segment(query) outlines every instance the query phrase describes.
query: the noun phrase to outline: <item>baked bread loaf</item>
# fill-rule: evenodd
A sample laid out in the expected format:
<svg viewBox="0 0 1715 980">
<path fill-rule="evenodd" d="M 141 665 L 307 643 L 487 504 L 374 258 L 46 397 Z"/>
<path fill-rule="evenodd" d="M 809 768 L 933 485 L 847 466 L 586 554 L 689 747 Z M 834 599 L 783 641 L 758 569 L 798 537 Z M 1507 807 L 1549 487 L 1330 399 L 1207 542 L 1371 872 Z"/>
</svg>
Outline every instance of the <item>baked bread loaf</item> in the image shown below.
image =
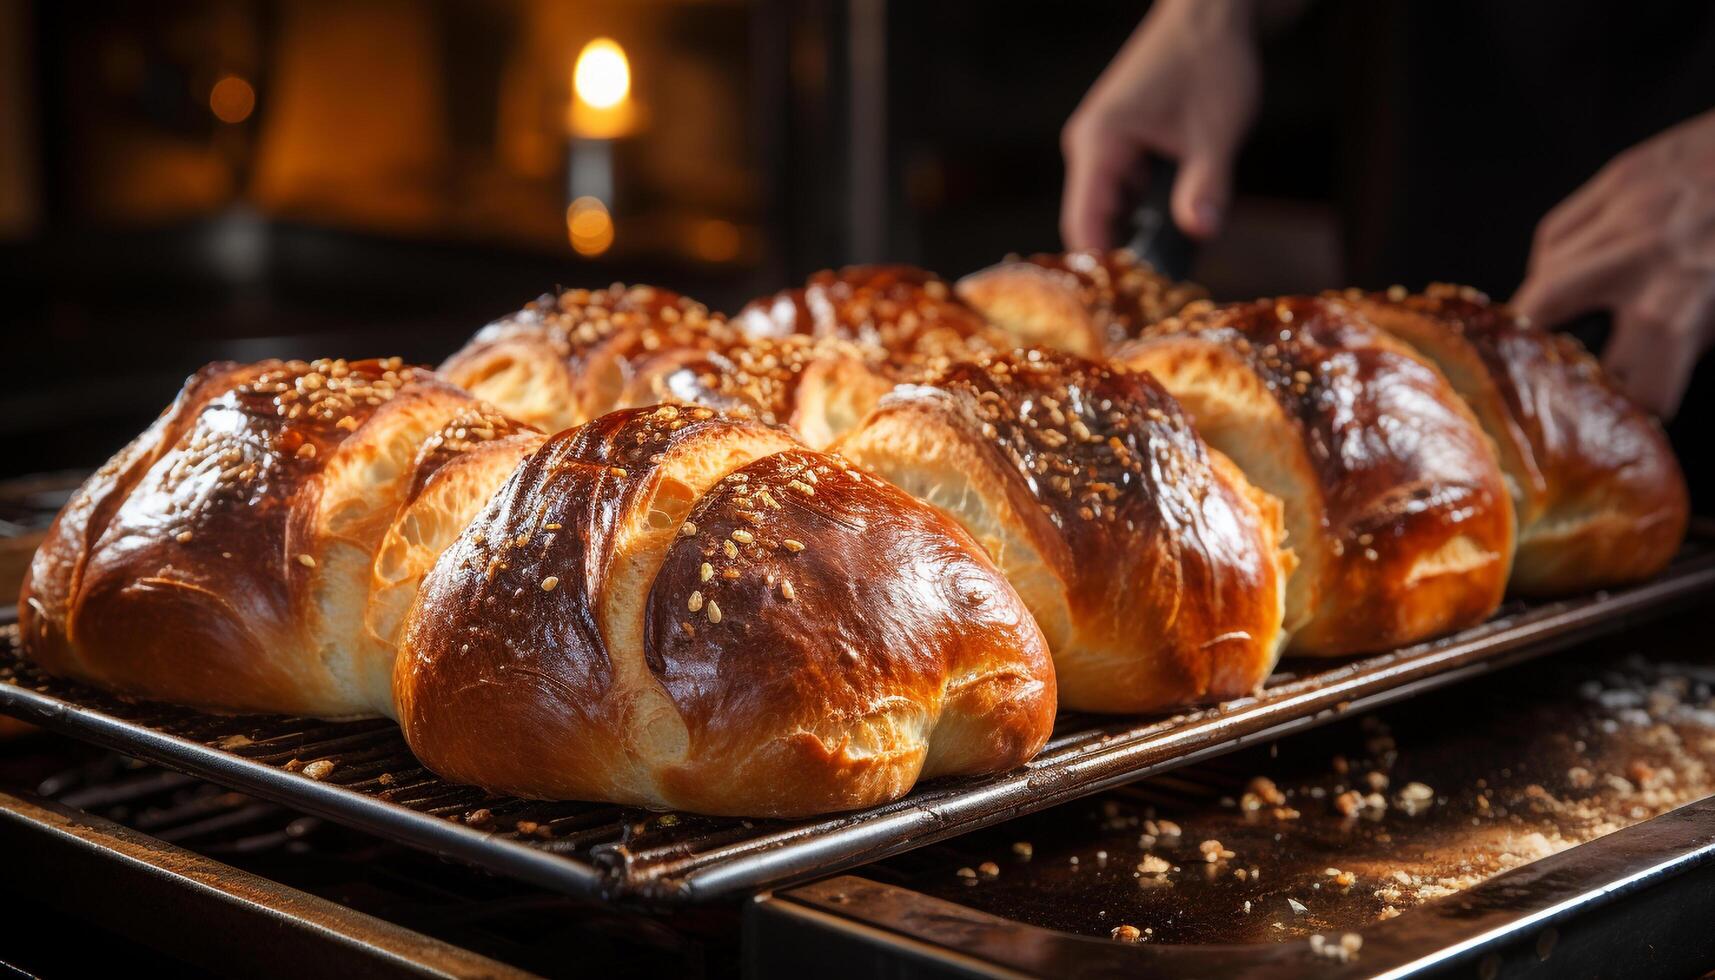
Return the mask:
<svg viewBox="0 0 1715 980">
<path fill-rule="evenodd" d="M 898 358 L 911 359 L 957 355 L 974 350 L 1004 350 L 1013 346 L 1012 340 L 954 295 L 948 284 L 932 273 L 910 266 L 882 264 L 821 271 L 811 276 L 804 287 L 753 300 L 734 317 L 732 324 L 749 336 L 778 338 L 793 335 L 838 339 L 877 347 Z"/>
<path fill-rule="evenodd" d="M 1049 735 L 1056 700 L 1052 663 L 1039 629 L 1001 574 L 957 525 L 872 475 L 804 448 L 781 428 L 672 406 L 615 413 L 549 439 L 438 378 L 395 361 L 220 363 L 200 371 L 156 423 L 85 484 L 55 520 L 20 596 L 23 650 L 46 669 L 137 696 L 216 709 L 335 717 L 396 715 L 413 750 L 441 774 L 499 791 L 760 816 L 802 815 L 884 802 L 905 793 L 919 776 L 1007 769 L 1030 759 Z"/>
<path fill-rule="evenodd" d="M 1540 330 L 1472 288 L 1434 284 L 1423 294 L 1347 292 L 1342 298 L 1387 331 L 1433 360 L 1468 404 L 1495 443 L 1518 515 L 1518 545 L 1510 584 L 1513 591 L 1526 595 L 1570 594 L 1653 577 L 1673 558 L 1684 536 L 1690 507 L 1681 469 L 1658 423 L 1608 383 L 1595 359 L 1572 337 Z"/>
<path fill-rule="evenodd" d="M 1145 327 L 1175 314 L 1191 302 L 1207 296 L 1202 287 L 1165 278 L 1127 249 L 1091 250 L 1032 255 L 1027 258 L 1011 256 L 999 264 L 968 275 L 957 283 L 957 295 L 1022 345 L 1045 345 L 1087 357 L 1100 357 L 1119 343 L 1136 336 Z"/>
<path fill-rule="evenodd" d="M 396 360 L 212 364 L 192 377 L 174 403 L 148 430 L 87 481 L 59 514 L 32 563 L 18 606 L 24 651 L 46 669 L 126 693 L 216 709 L 341 717 L 389 712 L 393 639 L 364 629 L 375 554 L 401 506 L 431 480 L 445 454 L 422 450 L 480 408 L 474 398 L 421 369 L 405 367 Z"/>
<path fill-rule="evenodd" d="M 1030 759 L 1050 733 L 1055 679 L 1043 638 L 1019 599 L 974 542 L 946 517 L 844 461 L 799 448 L 783 431 L 752 421 L 724 419 L 708 409 L 662 408 L 619 411 L 553 438 L 514 474 L 427 575 L 405 630 L 395 688 L 401 724 L 414 753 L 443 776 L 529 797 L 597 799 L 723 814 L 791 816 L 854 808 L 900 797 L 919 777 L 1007 769 Z"/>
<path fill-rule="evenodd" d="M 835 339 L 794 335 L 780 338 L 722 337 L 719 343 L 661 351 L 638 361 L 617 407 L 639 407 L 665 403 L 706 406 L 728 413 L 751 415 L 767 422 L 788 425 L 810 448 L 823 449 L 856 424 L 898 380 L 916 376 L 924 369 L 918 363 L 897 361 L 878 348 Z"/>
<path fill-rule="evenodd" d="M 616 284 L 604 290 L 575 289 L 541 297 L 518 312 L 487 325 L 437 370 L 444 378 L 495 405 L 514 419 L 551 433 L 587 421 L 615 408 L 631 381 L 635 361 L 656 351 L 731 345 L 741 337 L 699 303 L 663 289 Z"/>
<path fill-rule="evenodd" d="M 1250 693 L 1267 677 L 1285 637 L 1281 628 L 1290 556 L 1283 548 L 1280 502 L 1253 488 L 1225 457 L 1206 448 L 1175 401 L 1147 375 L 1052 352 L 1033 350 L 953 364 L 920 384 L 900 386 L 840 445 L 841 454 L 951 515 L 986 548 L 1035 616 L 1054 655 L 1062 705 L 1093 711 L 1145 711 Z"/>
<path fill-rule="evenodd" d="M 1289 543 L 1300 562 L 1288 589 L 1287 618 L 1294 653 L 1336 655 L 1387 649 L 1479 622 L 1492 613 L 1502 598 L 1514 547 L 1514 514 L 1493 449 L 1468 408 L 1434 367 L 1337 300 L 1288 298 L 1219 307 L 1200 302 L 1120 349 L 1116 362 L 1152 373 L 1187 408 L 1202 438 L 1236 462 L 1250 480 L 1284 502 Z"/>
</svg>

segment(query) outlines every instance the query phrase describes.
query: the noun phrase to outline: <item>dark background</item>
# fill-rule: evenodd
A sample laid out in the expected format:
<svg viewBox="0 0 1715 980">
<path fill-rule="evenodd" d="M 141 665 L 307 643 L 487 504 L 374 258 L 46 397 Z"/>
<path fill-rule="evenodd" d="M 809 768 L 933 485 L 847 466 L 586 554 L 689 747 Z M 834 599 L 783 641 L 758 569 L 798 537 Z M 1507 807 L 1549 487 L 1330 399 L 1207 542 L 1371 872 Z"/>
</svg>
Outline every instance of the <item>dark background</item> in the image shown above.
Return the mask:
<svg viewBox="0 0 1715 980">
<path fill-rule="evenodd" d="M 193 368 L 213 358 L 393 354 L 436 364 L 482 324 L 550 288 L 639 280 L 683 291 L 725 311 L 825 266 L 880 260 L 920 263 L 951 278 L 1011 253 L 1058 248 L 1059 127 L 1146 9 L 1147 3 L 854 0 L 156 0 L 0 0 L 0 280 L 10 372 L 0 396 L 0 475 L 96 465 L 149 421 Z M 1715 4 L 1372 2 L 1325 0 L 1265 40 L 1265 106 L 1237 169 L 1237 199 L 1222 240 L 1198 251 L 1191 273 L 1222 297 L 1457 278 L 1505 297 L 1518 283 L 1535 218 L 1628 144 L 1715 103 Z M 598 35 L 617 39 L 630 59 L 636 120 L 611 144 L 613 243 L 598 255 L 579 254 L 567 238 L 573 147 L 591 145 L 568 129 L 569 74 L 579 48 Z M 229 76 L 254 94 L 248 113 L 223 122 L 210 95 Z M 1686 413 L 1707 417 L 1704 395 Z"/>
</svg>

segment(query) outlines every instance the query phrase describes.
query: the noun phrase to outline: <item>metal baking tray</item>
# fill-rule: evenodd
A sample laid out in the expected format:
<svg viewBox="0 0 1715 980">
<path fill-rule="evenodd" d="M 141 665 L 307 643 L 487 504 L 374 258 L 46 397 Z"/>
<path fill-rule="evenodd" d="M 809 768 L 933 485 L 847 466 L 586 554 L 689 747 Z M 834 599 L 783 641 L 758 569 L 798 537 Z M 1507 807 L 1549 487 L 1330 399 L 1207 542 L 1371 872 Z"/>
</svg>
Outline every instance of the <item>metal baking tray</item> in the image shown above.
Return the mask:
<svg viewBox="0 0 1715 980">
<path fill-rule="evenodd" d="M 1441 639 L 1347 662 L 1288 662 L 1258 695 L 1168 717 L 1114 717 L 1064 713 L 1044 751 L 1026 767 L 990 776 L 929 781 L 895 803 L 845 814 L 800 821 L 749 821 L 580 803 L 554 803 L 501 797 L 443 781 L 417 764 L 392 723 L 382 720 L 335 722 L 273 716 L 218 716 L 171 706 L 126 700 L 43 674 L 19 656 L 15 625 L 0 633 L 0 712 L 405 843 L 545 887 L 593 899 L 680 903 L 730 896 L 821 877 L 1132 781 L 1483 674 L 1661 614 L 1715 592 L 1715 533 L 1700 523 L 1678 560 L 1654 581 L 1626 589 L 1540 604 L 1510 604 L 1486 624 Z"/>
</svg>

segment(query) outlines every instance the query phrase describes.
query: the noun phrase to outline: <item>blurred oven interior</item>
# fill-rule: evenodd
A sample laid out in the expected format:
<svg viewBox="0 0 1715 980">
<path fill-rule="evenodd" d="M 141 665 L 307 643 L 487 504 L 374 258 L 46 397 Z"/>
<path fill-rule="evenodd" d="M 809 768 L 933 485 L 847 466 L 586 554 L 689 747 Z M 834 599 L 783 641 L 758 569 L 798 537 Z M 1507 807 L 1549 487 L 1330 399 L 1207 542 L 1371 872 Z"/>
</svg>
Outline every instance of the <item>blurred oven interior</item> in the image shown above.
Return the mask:
<svg viewBox="0 0 1715 980">
<path fill-rule="evenodd" d="M 915 262 L 955 276 L 1006 253 L 1057 247 L 1058 126 L 1139 16 L 1130 4 L 1084 4 L 1076 17 L 1044 17 L 1032 2 L 889 4 L 882 0 L 177 0 L 148 4 L 2 0 L 0 13 L 0 266 L 12 356 L 27 365 L 0 398 L 0 464 L 7 474 L 93 466 L 147 422 L 194 366 L 221 357 L 396 354 L 435 364 L 481 324 L 556 286 L 653 281 L 729 310 L 820 268 L 876 260 Z M 1201 255 L 1196 270 L 1223 294 L 1257 293 L 1338 279 L 1327 155 L 1270 152 L 1270 145 L 1330 146 L 1318 72 L 1290 71 L 1274 92 L 1251 156 L 1277 163 L 1248 169 L 1231 244 Z M 1314 17 L 1295 30 L 1312 35 L 1328 26 Z"/>
<path fill-rule="evenodd" d="M 220 358 L 395 354 L 433 365 L 482 324 L 555 287 L 654 282 L 728 311 L 823 268 L 870 261 L 911 262 L 954 277 L 1011 253 L 1058 249 L 1059 127 L 1139 18 L 1145 4 L 849 0 L 0 0 L 0 269 L 11 376 L 0 396 L 0 593 L 16 595 L 20 564 L 75 480 L 143 428 L 196 366 Z M 855 869 L 846 877 L 684 908 L 606 907 L 446 861 L 264 798 L 0 720 L 0 844 L 32 883 L 0 903 L 17 936 L 73 922 L 94 942 L 0 949 L 0 977 L 112 969 L 226 973 L 238 955 L 280 973 L 557 973 L 578 962 L 614 975 L 793 976 L 820 962 L 832 976 L 1131 970 L 1260 975 L 1294 969 L 1360 975 L 1362 961 L 1339 937 L 1468 887 L 1479 898 L 1418 920 L 1370 958 L 1482 976 L 1686 967 L 1715 955 L 1690 919 L 1708 914 L 1715 842 L 1651 820 L 1715 791 L 1715 677 L 1692 614 L 1583 647 L 1549 684 L 1514 671 L 1476 696 L 1453 692 L 1147 781 Z M 1354 100 L 1331 50 L 1351 38 L 1353 4 L 1324 3 L 1269 40 L 1266 104 L 1240 162 L 1228 233 L 1196 254 L 1191 276 L 1227 298 L 1346 285 L 1362 243 L 1343 241 L 1345 112 Z M 1387 780 L 1436 787 L 1436 821 L 1332 812 L 1346 791 L 1386 792 Z M 1138 873 L 1140 840 L 1185 823 L 1187 882 L 1177 893 Z M 1609 907 L 1613 877 L 1653 848 L 1701 863 L 1685 875 L 1638 872 L 1629 887 L 1667 881 L 1648 901 Z M 1213 950 L 1148 961 L 1112 959 L 1108 941 L 1130 911 L 1157 923 L 1145 940 Z M 1584 933 L 1540 929 L 1516 912 L 1578 884 Z M 1676 597 L 1715 580 L 1707 531 Z M 613 845 L 567 818 L 566 853 Z M 1481 889 L 1489 877 L 1552 856 L 1549 871 Z M 1292 950 L 1223 959 L 1223 938 Z M 1240 852 L 1231 868 L 1196 850 L 1202 836 Z M 627 843 L 664 832 L 644 817 L 613 832 Z M 452 802 L 434 813 L 456 823 L 496 817 Z M 1635 656 L 1664 650 L 1685 661 L 1679 677 Z M 1579 846 L 1622 830 L 1634 833 L 1600 854 Z M 1313 930 L 1333 945 L 1303 951 Z M 1686 458 L 1696 488 L 1706 464 Z"/>
</svg>

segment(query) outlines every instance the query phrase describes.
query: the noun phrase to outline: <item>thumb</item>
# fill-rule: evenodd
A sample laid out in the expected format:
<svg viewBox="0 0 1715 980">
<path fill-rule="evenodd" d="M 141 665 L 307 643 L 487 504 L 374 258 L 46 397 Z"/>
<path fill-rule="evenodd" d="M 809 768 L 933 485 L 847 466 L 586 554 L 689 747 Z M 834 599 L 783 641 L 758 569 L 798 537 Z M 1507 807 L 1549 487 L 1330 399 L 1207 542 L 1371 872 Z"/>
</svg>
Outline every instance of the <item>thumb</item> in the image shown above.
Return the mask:
<svg viewBox="0 0 1715 980">
<path fill-rule="evenodd" d="M 1172 195 L 1172 210 L 1175 222 L 1182 230 L 1194 238 L 1209 239 L 1217 234 L 1225 217 L 1231 193 L 1232 148 L 1206 144 L 1190 149 L 1181 162 Z"/>
</svg>

